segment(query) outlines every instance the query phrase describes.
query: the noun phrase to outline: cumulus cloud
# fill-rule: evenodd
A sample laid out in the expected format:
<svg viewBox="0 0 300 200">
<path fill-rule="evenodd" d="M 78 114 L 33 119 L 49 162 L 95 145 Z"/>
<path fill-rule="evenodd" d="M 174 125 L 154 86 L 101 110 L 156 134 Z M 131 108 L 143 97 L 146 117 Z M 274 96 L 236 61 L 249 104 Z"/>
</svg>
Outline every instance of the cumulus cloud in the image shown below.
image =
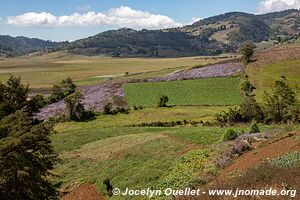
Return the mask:
<svg viewBox="0 0 300 200">
<path fill-rule="evenodd" d="M 111 9 L 104 13 L 97 12 L 91 11 L 84 13 L 75 13 L 70 15 L 60 16 L 56 16 L 50 13 L 44 12 L 39 13 L 31 12 L 16 16 L 11 16 L 6 18 L 6 23 L 10 25 L 21 26 L 48 27 L 80 26 L 89 26 L 110 25 L 126 27 L 133 28 L 165 28 L 172 27 L 181 26 L 181 24 L 174 21 L 174 20 L 167 16 L 155 14 L 148 12 L 133 9 L 129 7 L 125 6 L 120 7 Z"/>
<path fill-rule="evenodd" d="M 279 11 L 289 9 L 299 9 L 300 7 L 300 0 L 262 0 L 259 5 L 258 10 L 259 13 L 263 13 Z"/>
</svg>

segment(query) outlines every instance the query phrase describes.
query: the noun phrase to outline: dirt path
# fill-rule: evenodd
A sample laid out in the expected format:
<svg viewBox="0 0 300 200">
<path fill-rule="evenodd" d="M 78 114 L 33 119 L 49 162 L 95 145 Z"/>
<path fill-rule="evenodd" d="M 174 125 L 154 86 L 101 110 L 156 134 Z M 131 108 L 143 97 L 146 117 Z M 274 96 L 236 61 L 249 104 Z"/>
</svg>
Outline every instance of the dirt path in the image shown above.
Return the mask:
<svg viewBox="0 0 300 200">
<path fill-rule="evenodd" d="M 278 139 L 267 140 L 257 144 L 256 147 L 257 149 L 253 150 L 242 155 L 233 161 L 233 163 L 221 171 L 221 175 L 218 179 L 222 177 L 226 177 L 230 174 L 234 172 L 239 171 L 241 172 L 246 170 L 253 166 L 254 166 L 260 163 L 265 160 L 275 158 L 283 155 L 289 152 L 300 151 L 300 142 L 299 138 L 300 136 L 300 132 L 297 132 L 296 134 L 290 137 L 287 136 L 282 138 L 283 139 L 277 138 Z"/>
</svg>

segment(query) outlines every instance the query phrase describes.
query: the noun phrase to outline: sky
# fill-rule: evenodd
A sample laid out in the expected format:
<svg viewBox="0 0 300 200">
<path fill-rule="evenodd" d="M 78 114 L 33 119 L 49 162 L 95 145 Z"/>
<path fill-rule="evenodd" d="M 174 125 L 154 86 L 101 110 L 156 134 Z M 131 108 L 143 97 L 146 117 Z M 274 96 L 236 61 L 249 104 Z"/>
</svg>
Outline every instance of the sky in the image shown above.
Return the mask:
<svg viewBox="0 0 300 200">
<path fill-rule="evenodd" d="M 300 9 L 300 0 L 200 0 L 102 0 L 6 0 L 0 0 L 0 35 L 22 36 L 57 41 L 71 41 L 93 35 L 108 30 L 122 28 L 124 27 L 138 29 L 155 29 L 175 27 L 181 26 L 192 23 L 200 19 L 228 12 L 235 11 L 245 12 L 258 14 L 277 11 L 294 8 Z"/>
</svg>

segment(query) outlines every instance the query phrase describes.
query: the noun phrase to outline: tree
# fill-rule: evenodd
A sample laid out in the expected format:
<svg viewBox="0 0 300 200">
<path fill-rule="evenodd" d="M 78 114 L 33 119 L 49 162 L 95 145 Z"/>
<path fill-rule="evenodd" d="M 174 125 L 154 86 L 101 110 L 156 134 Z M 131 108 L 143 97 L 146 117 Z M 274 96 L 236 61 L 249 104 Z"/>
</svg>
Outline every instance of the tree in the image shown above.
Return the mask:
<svg viewBox="0 0 300 200">
<path fill-rule="evenodd" d="M 40 108 L 44 107 L 46 104 L 46 102 L 43 96 L 41 95 L 36 95 L 32 97 L 28 102 L 26 107 L 28 112 L 32 114 L 38 112 Z"/>
<path fill-rule="evenodd" d="M 241 81 L 240 86 L 241 93 L 243 94 L 243 99 L 240 105 L 240 112 L 243 117 L 243 120 L 248 122 L 253 120 L 254 119 L 258 121 L 260 121 L 262 118 L 263 120 L 263 114 L 261 106 L 258 104 L 255 98 L 255 94 L 253 94 L 253 91 L 256 89 L 254 85 L 253 86 L 249 80 L 247 75 L 245 75 L 244 79 Z"/>
<path fill-rule="evenodd" d="M 67 78 L 61 81 L 60 85 L 53 85 L 50 96 L 49 97 L 49 103 L 54 103 L 59 101 L 72 94 L 76 91 L 76 85 L 75 85 L 70 77 Z"/>
<path fill-rule="evenodd" d="M 3 118 L 0 122 L 0 193 L 1 199 L 13 199 L 20 200 L 25 199 L 29 200 L 50 199 L 57 199 L 57 194 L 56 187 L 51 183 L 50 179 L 52 175 L 50 171 L 52 169 L 58 158 L 51 144 L 49 137 L 54 131 L 52 126 L 45 124 L 36 124 L 29 114 L 23 111 L 16 111 L 15 113 Z"/>
<path fill-rule="evenodd" d="M 169 100 L 169 99 L 166 95 L 162 95 L 159 100 L 158 103 L 158 107 L 167 107 L 167 103 Z"/>
<path fill-rule="evenodd" d="M 242 57 L 244 64 L 247 64 L 251 62 L 251 58 L 253 57 L 254 53 L 254 45 L 252 43 L 248 42 L 246 43 L 245 43 L 243 47 L 240 50 L 241 55 L 242 53 Z"/>
<path fill-rule="evenodd" d="M 241 104 L 240 105 L 240 112 L 243 117 L 244 120 L 249 122 L 253 120 L 254 119 L 258 121 L 259 121 L 263 119 L 263 112 L 261 107 L 256 101 L 255 97 L 253 96 L 245 96 L 243 99 Z"/>
<path fill-rule="evenodd" d="M 6 85 L 0 83 L 0 119 L 24 107 L 27 103 L 27 99 L 29 90 L 29 86 L 21 84 L 21 77 L 18 77 L 10 76 L 8 80 Z"/>
<path fill-rule="evenodd" d="M 241 81 L 240 86 L 240 90 L 243 95 L 247 96 L 251 96 L 254 90 L 256 89 L 254 85 L 252 85 L 250 81 L 249 81 L 247 76 Z"/>
<path fill-rule="evenodd" d="M 74 93 L 76 90 L 76 86 L 73 81 L 70 77 L 67 78 L 63 80 L 62 79 L 61 86 L 62 87 L 64 91 L 64 95 L 65 97 L 69 95 Z"/>
<path fill-rule="evenodd" d="M 293 90 L 293 89 L 288 86 L 285 80 L 275 81 L 275 85 L 271 94 L 265 92 L 263 97 L 264 103 L 264 111 L 266 116 L 268 120 L 272 121 L 277 122 L 287 121 L 289 118 L 288 116 L 291 108 L 298 104 L 297 103 L 296 93 Z"/>
<path fill-rule="evenodd" d="M 53 85 L 52 90 L 51 88 L 51 93 L 48 99 L 49 99 L 49 103 L 53 103 L 57 102 L 61 100 L 65 97 L 64 94 L 63 89 L 58 85 Z"/>
<path fill-rule="evenodd" d="M 64 101 L 66 105 L 67 109 L 67 118 L 72 121 L 81 121 L 86 120 L 91 117 L 94 116 L 91 112 L 86 111 L 81 101 L 83 97 L 81 93 L 79 92 L 77 92 L 65 98 Z"/>
</svg>

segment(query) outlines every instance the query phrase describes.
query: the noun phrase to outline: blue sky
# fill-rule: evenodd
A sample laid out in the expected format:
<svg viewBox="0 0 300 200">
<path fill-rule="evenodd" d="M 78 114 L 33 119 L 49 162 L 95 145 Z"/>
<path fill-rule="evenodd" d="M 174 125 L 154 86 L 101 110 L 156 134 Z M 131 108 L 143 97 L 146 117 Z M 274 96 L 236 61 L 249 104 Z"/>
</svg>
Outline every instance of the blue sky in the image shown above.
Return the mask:
<svg viewBox="0 0 300 200">
<path fill-rule="evenodd" d="M 253 13 L 262 12 L 260 13 L 276 10 L 282 10 L 288 8 L 298 8 L 300 4 L 298 0 L 249 0 L 245 1 L 237 0 L 149 0 L 145 1 L 139 0 L 59 0 L 28 0 L 24 1 L 20 0 L 1 0 L 0 15 L 1 20 L 0 25 L 0 35 L 6 34 L 14 36 L 23 35 L 23 36 L 34 37 L 59 41 L 66 40 L 74 40 L 80 38 L 85 37 L 110 29 L 114 29 L 122 27 L 127 27 L 139 29 L 144 28 L 153 29 L 179 26 L 190 23 L 199 18 L 203 18 L 232 11 L 239 11 Z"/>
</svg>

